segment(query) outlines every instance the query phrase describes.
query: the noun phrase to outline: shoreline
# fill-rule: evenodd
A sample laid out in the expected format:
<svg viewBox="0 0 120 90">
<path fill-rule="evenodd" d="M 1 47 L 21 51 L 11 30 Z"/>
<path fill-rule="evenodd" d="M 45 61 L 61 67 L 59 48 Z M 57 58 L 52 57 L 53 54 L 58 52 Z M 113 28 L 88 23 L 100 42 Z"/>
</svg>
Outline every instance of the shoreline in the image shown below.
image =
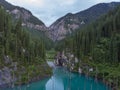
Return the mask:
<svg viewBox="0 0 120 90">
<path fill-rule="evenodd" d="M 24 83 L 18 84 L 14 84 L 15 86 L 14 87 L 21 86 L 33 83 L 39 81 L 41 81 L 50 77 L 52 76 L 50 75 L 46 75 L 44 76 L 39 76 L 32 79 L 30 79 L 29 83 Z M 11 86 L 9 86 L 13 83 L 8 83 L 0 85 L 0 89 L 11 88 L 13 87 Z M 15 81 L 15 83 L 16 83 L 16 82 Z"/>
<path fill-rule="evenodd" d="M 114 83 L 113 83 L 110 85 L 108 81 L 104 80 L 103 82 L 103 79 L 105 79 L 98 76 L 97 79 L 96 77 L 89 74 L 89 75 L 85 73 L 82 72 L 81 75 L 86 75 L 86 76 L 94 78 L 95 81 L 96 79 L 106 85 L 106 86 L 112 90 L 118 90 L 118 87 L 117 89 Z M 73 71 L 75 70 L 71 71 L 73 73 L 80 73 L 77 71 Z"/>
</svg>

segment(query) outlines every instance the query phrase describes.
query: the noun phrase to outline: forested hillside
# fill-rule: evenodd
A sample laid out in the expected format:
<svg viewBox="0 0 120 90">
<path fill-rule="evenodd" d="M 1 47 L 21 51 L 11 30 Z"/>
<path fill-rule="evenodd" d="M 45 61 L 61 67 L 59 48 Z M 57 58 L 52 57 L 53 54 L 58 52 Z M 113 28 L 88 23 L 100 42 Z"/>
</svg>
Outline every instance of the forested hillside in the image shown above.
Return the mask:
<svg viewBox="0 0 120 90">
<path fill-rule="evenodd" d="M 45 49 L 46 51 L 44 40 L 43 42 L 42 38 L 37 39 L 30 35 L 30 33 L 25 29 L 20 25 L 22 25 L 21 18 L 16 22 L 18 23 L 14 23 L 12 19 L 11 21 L 11 16 L 7 13 L 6 12 L 2 6 L 0 6 L 0 74 L 2 78 L 0 78 L 0 83 L 1 85 L 6 84 L 8 83 L 12 85 L 14 84 L 13 82 L 20 85 L 24 83 L 28 83 L 35 80 L 40 79 L 40 77 L 44 77 L 49 76 L 49 74 L 50 72 L 45 60 Z M 39 67 L 39 71 L 38 69 Z"/>
<path fill-rule="evenodd" d="M 54 44 L 52 40 L 46 36 L 46 32 L 44 32 L 37 30 L 31 29 L 27 29 L 27 32 L 30 34 L 31 38 L 41 40 L 44 42 L 46 50 L 49 50 L 54 47 Z"/>
<path fill-rule="evenodd" d="M 111 11 L 107 14 L 98 19 L 94 22 L 93 23 L 86 26 L 85 28 L 78 30 L 78 32 L 76 32 L 76 34 L 61 41 L 57 43 L 56 44 L 56 50 L 60 51 L 65 50 L 66 53 L 68 51 L 74 54 L 78 59 L 80 61 L 76 64 L 75 68 L 76 67 L 75 71 L 78 71 L 79 68 L 82 68 L 83 72 L 84 73 L 91 76 L 95 77 L 102 80 L 108 85 L 116 90 L 118 90 L 119 87 L 120 89 L 120 7 L 118 7 L 113 11 Z M 93 72 L 89 72 L 88 70 L 89 68 L 93 68 L 94 70 Z"/>
<path fill-rule="evenodd" d="M 50 48 L 52 45 L 52 40 L 48 38 L 50 37 L 47 36 L 47 28 L 44 23 L 32 14 L 31 11 L 28 10 L 22 7 L 16 6 L 13 5 L 5 0 L 0 0 L 0 5 L 2 5 L 6 11 L 7 12 L 11 15 L 11 19 L 15 22 L 13 23 L 16 23 L 20 17 L 21 19 L 22 27 L 24 27 L 27 31 L 27 32 L 31 34 L 29 35 L 33 37 L 30 38 L 41 39 L 44 41 L 45 45 L 46 48 L 49 49 L 50 49 Z"/>
</svg>

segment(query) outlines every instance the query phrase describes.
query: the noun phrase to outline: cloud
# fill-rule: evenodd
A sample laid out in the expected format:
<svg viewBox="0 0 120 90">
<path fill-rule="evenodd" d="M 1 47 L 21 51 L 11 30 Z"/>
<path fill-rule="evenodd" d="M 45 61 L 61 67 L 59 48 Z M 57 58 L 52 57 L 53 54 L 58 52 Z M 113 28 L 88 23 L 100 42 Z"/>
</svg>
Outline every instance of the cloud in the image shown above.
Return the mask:
<svg viewBox="0 0 120 90">
<path fill-rule="evenodd" d="M 5 0 L 15 5 L 23 7 L 29 10 L 37 17 L 41 20 L 48 26 L 52 24 L 55 20 L 61 17 L 70 12 L 75 13 L 76 13 L 82 10 L 89 8 L 89 7 L 98 3 L 105 2 L 111 2 L 112 0 Z M 113 0 L 115 1 L 120 1 L 120 0 Z"/>
<path fill-rule="evenodd" d="M 96 3 L 100 3 L 107 2 L 114 2 L 117 1 L 115 2 L 119 1 L 120 1 L 120 0 L 90 0 Z"/>
<path fill-rule="evenodd" d="M 61 6 L 66 5 L 72 5 L 77 1 L 75 0 L 57 0 L 61 2 L 59 2 Z"/>
<path fill-rule="evenodd" d="M 5 0 L 12 3 L 13 4 L 27 8 L 27 7 L 31 8 L 30 7 L 38 8 L 36 7 L 44 7 L 45 3 L 44 4 L 44 0 Z"/>
</svg>

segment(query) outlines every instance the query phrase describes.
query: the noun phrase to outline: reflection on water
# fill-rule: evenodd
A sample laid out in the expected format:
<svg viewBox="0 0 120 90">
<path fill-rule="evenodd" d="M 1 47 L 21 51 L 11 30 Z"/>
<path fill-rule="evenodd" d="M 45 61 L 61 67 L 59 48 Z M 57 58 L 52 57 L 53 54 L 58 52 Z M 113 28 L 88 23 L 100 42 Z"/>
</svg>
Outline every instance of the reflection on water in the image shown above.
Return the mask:
<svg viewBox="0 0 120 90">
<path fill-rule="evenodd" d="M 51 77 L 51 80 L 50 78 L 46 84 L 46 90 L 64 90 L 64 86 L 62 80 L 63 79 L 58 79 L 55 77 Z"/>
<path fill-rule="evenodd" d="M 60 67 L 56 67 L 53 71 L 53 75 L 52 77 L 41 81 L 35 82 L 30 84 L 28 88 L 27 85 L 21 86 L 22 87 L 17 87 L 10 89 L 2 89 L 5 90 L 111 90 L 107 88 L 109 87 L 107 87 L 101 82 L 95 81 L 94 79 L 89 77 L 89 78 L 83 75 L 80 75 L 76 73 L 71 73 L 64 69 Z"/>
<path fill-rule="evenodd" d="M 109 90 L 111 89 L 107 89 L 109 88 L 107 87 L 101 82 L 96 81 L 92 78 L 84 76 L 85 75 L 80 75 L 76 73 L 71 73 L 64 69 L 60 67 L 56 67 L 58 68 L 55 68 L 53 72 L 53 76 L 47 81 L 46 86 L 46 90 Z"/>
</svg>

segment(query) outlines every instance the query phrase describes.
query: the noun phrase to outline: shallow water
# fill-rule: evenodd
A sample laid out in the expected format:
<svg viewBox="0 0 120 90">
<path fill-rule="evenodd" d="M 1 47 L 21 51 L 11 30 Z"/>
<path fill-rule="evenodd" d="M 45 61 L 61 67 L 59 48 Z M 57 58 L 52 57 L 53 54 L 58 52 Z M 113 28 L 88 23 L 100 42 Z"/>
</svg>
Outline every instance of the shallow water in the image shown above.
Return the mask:
<svg viewBox="0 0 120 90">
<path fill-rule="evenodd" d="M 101 82 L 99 80 L 99 82 L 93 79 L 94 78 L 87 77 L 83 75 L 81 75 L 77 73 L 71 73 L 69 72 L 65 69 L 61 67 L 57 67 L 53 69 L 53 75 L 49 78 L 45 79 L 41 81 L 35 82 L 28 85 L 24 85 L 20 87 L 21 86 L 13 88 L 5 89 L 3 90 L 111 90 Z"/>
</svg>

